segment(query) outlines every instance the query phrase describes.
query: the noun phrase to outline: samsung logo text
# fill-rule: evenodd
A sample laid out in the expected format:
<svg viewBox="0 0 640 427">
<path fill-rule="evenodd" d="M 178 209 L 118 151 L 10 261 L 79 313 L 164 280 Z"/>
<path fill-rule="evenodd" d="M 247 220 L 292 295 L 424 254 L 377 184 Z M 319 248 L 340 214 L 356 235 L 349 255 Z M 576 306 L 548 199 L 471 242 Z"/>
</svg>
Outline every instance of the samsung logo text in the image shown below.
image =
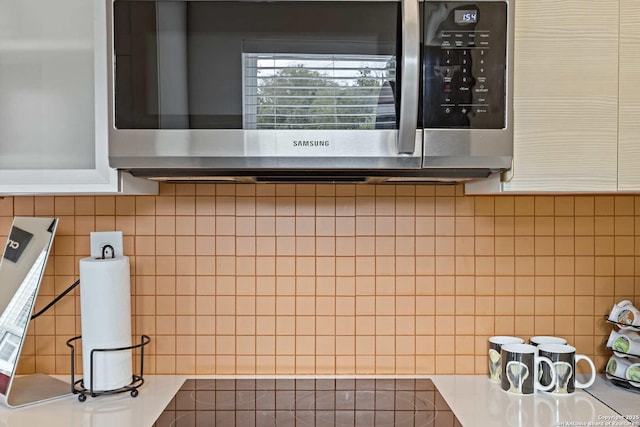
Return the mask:
<svg viewBox="0 0 640 427">
<path fill-rule="evenodd" d="M 295 147 L 329 147 L 330 145 L 330 141 L 326 140 L 294 140 L 292 144 L 294 148 Z"/>
</svg>

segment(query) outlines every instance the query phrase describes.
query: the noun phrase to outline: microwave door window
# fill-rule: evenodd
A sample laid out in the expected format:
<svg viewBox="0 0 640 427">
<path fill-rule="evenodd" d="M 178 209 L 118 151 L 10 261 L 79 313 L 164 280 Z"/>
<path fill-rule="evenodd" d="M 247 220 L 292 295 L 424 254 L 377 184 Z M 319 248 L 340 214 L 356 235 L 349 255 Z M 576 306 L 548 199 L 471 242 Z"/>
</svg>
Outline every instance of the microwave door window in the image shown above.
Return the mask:
<svg viewBox="0 0 640 427">
<path fill-rule="evenodd" d="M 400 4 L 396 2 L 306 2 L 145 1 L 114 0 L 115 126 L 120 129 L 332 129 L 340 130 L 397 129 L 397 105 L 396 88 L 400 83 L 397 59 Z"/>
<path fill-rule="evenodd" d="M 389 82 L 395 80 L 395 57 L 388 55 L 371 55 L 244 52 L 244 129 L 283 129 L 306 130 L 328 129 L 349 130 L 375 129 L 379 123 L 395 126 L 394 99 L 388 94 Z M 321 50 L 313 47 L 295 46 L 296 51 Z M 272 43 L 268 50 L 277 47 L 277 43 Z M 385 103 L 379 104 L 383 92 Z M 281 47 L 281 51 L 292 50 Z M 391 107 L 385 102 L 391 102 Z"/>
</svg>

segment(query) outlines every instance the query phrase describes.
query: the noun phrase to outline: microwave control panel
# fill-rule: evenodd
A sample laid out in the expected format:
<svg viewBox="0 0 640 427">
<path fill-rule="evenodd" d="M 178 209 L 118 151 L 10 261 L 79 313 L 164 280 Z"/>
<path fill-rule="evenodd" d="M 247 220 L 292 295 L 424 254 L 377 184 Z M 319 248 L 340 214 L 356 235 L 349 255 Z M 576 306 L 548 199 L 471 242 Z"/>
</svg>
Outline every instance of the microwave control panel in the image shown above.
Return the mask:
<svg viewBox="0 0 640 427">
<path fill-rule="evenodd" d="M 423 128 L 492 129 L 503 129 L 506 125 L 507 27 L 507 5 L 504 1 L 467 3 L 458 1 L 424 2 L 423 79 Z"/>
</svg>

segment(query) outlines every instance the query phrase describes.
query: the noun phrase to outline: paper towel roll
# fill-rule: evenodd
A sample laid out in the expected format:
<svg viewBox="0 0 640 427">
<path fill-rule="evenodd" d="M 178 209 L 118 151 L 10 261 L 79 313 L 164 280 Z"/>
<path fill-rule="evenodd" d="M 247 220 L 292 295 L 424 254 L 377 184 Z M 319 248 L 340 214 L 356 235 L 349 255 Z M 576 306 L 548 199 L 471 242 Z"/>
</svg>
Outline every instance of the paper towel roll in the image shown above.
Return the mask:
<svg viewBox="0 0 640 427">
<path fill-rule="evenodd" d="M 90 371 L 91 350 L 96 349 L 131 347 L 131 308 L 129 260 L 126 256 L 104 259 L 86 258 L 80 259 L 80 285 L 83 371 L 84 387 L 90 390 L 92 385 Z M 93 391 L 114 390 L 130 384 L 132 380 L 132 350 L 106 352 L 95 352 L 93 358 Z"/>
</svg>

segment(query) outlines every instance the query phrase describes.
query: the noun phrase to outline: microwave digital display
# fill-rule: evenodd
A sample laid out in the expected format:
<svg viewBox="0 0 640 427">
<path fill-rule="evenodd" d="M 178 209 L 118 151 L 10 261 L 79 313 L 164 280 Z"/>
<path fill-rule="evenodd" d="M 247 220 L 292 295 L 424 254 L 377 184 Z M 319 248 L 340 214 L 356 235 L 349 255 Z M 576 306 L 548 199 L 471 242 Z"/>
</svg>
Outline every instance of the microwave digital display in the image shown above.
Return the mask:
<svg viewBox="0 0 640 427">
<path fill-rule="evenodd" d="M 460 24 L 470 24 L 478 22 L 478 10 L 456 10 L 454 16 L 455 23 Z"/>
</svg>

